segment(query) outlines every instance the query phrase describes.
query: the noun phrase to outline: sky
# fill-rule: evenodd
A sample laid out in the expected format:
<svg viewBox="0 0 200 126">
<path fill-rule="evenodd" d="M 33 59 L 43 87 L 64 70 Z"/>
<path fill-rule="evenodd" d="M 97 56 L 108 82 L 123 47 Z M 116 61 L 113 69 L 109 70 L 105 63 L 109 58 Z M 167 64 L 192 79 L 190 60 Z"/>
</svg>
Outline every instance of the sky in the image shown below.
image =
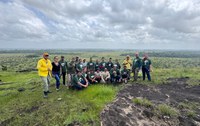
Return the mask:
<svg viewBox="0 0 200 126">
<path fill-rule="evenodd" d="M 200 50 L 200 0 L 0 0 L 0 49 L 80 49 L 96 48 L 103 49 L 166 49 L 189 50 Z"/>
</svg>

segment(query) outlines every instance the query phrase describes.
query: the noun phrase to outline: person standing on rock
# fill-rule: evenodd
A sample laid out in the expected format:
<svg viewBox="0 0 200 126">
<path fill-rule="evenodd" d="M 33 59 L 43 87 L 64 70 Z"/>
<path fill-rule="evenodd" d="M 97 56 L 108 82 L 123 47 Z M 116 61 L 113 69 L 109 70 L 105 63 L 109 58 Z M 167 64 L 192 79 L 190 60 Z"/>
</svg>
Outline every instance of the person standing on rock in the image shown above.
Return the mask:
<svg viewBox="0 0 200 126">
<path fill-rule="evenodd" d="M 67 63 L 67 61 L 65 61 L 64 56 L 61 56 L 61 60 L 59 62 L 61 66 L 61 72 L 63 80 L 63 85 L 65 85 L 66 79 Z"/>
<path fill-rule="evenodd" d="M 137 81 L 138 77 L 138 74 L 141 68 L 142 62 L 140 56 L 139 58 L 139 54 L 137 51 L 135 54 L 135 58 L 134 58 L 132 67 L 132 71 L 134 75 L 134 81 Z"/>
<path fill-rule="evenodd" d="M 43 56 L 43 58 L 38 61 L 37 65 L 38 73 L 40 77 L 43 82 L 43 88 L 44 94 L 44 98 L 47 98 L 48 97 L 48 93 L 51 93 L 51 91 L 49 91 L 50 79 L 51 75 L 52 67 L 51 61 L 49 59 L 49 55 L 48 53 L 44 53 Z"/>
<path fill-rule="evenodd" d="M 56 56 L 55 55 L 54 60 L 52 63 L 52 67 L 53 65 L 52 70 L 52 74 L 56 81 L 56 90 L 59 91 L 60 85 L 60 77 L 61 65 L 60 65 L 58 56 Z"/>
<path fill-rule="evenodd" d="M 145 80 L 145 76 L 147 75 L 148 80 L 151 81 L 151 77 L 150 72 L 152 72 L 152 69 L 151 60 L 149 59 L 147 54 L 145 54 L 143 59 L 142 62 L 142 70 L 143 80 Z"/>
</svg>

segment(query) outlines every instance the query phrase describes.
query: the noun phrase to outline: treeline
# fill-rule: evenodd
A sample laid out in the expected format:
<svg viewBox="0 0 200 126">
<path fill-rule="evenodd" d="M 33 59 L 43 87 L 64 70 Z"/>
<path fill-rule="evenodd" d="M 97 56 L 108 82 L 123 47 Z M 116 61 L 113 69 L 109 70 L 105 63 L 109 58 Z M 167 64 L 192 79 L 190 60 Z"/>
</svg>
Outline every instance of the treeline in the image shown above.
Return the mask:
<svg viewBox="0 0 200 126">
<path fill-rule="evenodd" d="M 151 51 L 147 52 L 140 52 L 140 55 L 142 58 L 143 54 L 147 53 L 150 57 L 161 57 L 176 58 L 200 58 L 200 51 Z M 124 56 L 129 55 L 133 57 L 135 54 L 134 52 L 129 52 L 131 53 L 124 53 L 119 56 Z"/>
<path fill-rule="evenodd" d="M 81 54 L 81 52 L 106 52 L 104 51 L 108 52 L 112 52 L 115 50 L 103 49 L 31 49 L 23 50 L 19 49 L 19 50 L 17 49 L 13 49 L 15 50 L 0 50 L 0 53 L 3 53 L 1 54 L 6 53 L 28 53 L 43 54 L 45 52 L 47 52 L 53 54 Z M 75 52 L 77 53 L 74 53 Z"/>
</svg>

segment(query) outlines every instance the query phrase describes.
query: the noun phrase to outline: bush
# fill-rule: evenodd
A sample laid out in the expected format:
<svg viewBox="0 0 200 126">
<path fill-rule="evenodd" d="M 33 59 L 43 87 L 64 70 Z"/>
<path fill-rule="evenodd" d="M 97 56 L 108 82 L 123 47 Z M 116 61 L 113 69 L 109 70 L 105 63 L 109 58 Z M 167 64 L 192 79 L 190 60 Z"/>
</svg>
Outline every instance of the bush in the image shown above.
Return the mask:
<svg viewBox="0 0 200 126">
<path fill-rule="evenodd" d="M 146 107 L 152 107 L 153 105 L 153 103 L 145 98 L 144 99 L 142 98 L 134 98 L 133 101 L 135 104 L 140 105 Z"/>
</svg>

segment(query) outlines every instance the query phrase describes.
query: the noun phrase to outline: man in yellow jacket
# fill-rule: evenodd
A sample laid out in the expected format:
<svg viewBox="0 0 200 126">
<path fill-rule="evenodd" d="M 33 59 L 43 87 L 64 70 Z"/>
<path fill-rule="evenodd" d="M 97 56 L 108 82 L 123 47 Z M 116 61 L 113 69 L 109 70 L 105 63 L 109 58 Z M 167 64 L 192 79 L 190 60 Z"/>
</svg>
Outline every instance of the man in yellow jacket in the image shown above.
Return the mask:
<svg viewBox="0 0 200 126">
<path fill-rule="evenodd" d="M 128 79 L 130 79 L 130 74 L 131 70 L 132 62 L 129 55 L 128 54 L 126 58 L 123 62 L 123 65 L 127 67 L 126 68 L 129 72 L 129 74 L 128 77 L 129 75 Z"/>
<path fill-rule="evenodd" d="M 47 98 L 48 97 L 48 93 L 52 93 L 49 91 L 50 79 L 51 75 L 52 67 L 51 61 L 49 59 L 49 55 L 48 53 L 44 53 L 43 56 L 43 58 L 38 61 L 37 65 L 38 73 L 43 82 L 43 88 L 44 94 L 44 98 Z"/>
</svg>

